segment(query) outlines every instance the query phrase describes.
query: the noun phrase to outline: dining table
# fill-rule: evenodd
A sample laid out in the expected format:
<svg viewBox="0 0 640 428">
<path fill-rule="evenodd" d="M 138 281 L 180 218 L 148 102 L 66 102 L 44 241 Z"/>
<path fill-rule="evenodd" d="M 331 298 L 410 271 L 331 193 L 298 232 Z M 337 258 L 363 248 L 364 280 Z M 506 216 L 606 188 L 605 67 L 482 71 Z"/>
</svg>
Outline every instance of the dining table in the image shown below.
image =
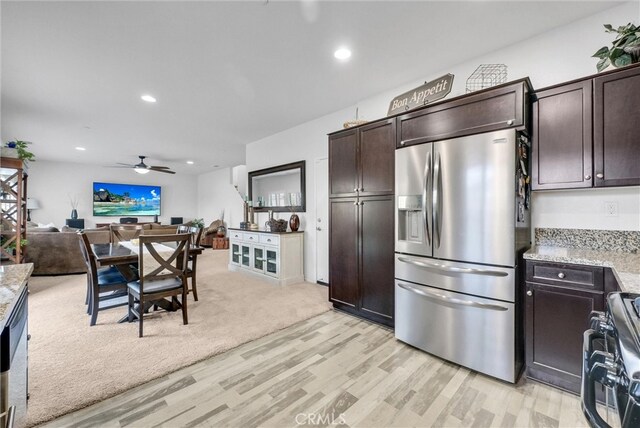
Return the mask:
<svg viewBox="0 0 640 428">
<path fill-rule="evenodd" d="M 131 248 L 136 248 L 138 244 L 130 241 L 124 241 L 120 243 L 101 243 L 91 244 L 96 260 L 97 267 L 103 267 L 114 266 L 120 271 L 127 281 L 134 281 L 138 279 L 137 267 L 139 254 Z M 175 311 L 180 308 L 173 303 L 175 302 L 164 299 L 146 303 L 143 311 L 139 311 L 140 313 L 148 311 L 152 307 L 159 307 L 168 311 Z M 189 256 L 196 256 L 203 253 L 204 248 L 200 246 L 189 246 Z M 171 242 L 166 242 L 161 245 L 174 249 L 176 244 Z M 128 321 L 128 314 L 118 321 L 120 323 Z"/>
</svg>

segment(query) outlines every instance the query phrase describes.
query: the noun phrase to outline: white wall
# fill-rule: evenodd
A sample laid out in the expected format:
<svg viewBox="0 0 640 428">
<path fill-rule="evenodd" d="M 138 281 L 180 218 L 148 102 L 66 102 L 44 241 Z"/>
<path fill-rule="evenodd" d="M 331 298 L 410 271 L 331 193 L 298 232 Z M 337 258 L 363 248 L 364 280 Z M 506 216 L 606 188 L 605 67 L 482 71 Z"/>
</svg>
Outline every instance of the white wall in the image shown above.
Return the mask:
<svg viewBox="0 0 640 428">
<path fill-rule="evenodd" d="M 358 103 L 360 118 L 374 120 L 385 116 L 391 99 L 397 95 L 418 86 L 424 82 L 448 73 L 455 75 L 451 97 L 463 94 L 467 77 L 481 64 L 500 63 L 508 65 L 508 80 L 529 76 L 535 89 L 595 73 L 597 60 L 590 56 L 602 46 L 610 44 L 614 37 L 604 32 L 603 24 L 622 25 L 632 21 L 636 23 L 640 22 L 639 2 L 633 1 L 481 57 L 474 57 L 472 52 L 460 52 L 460 57 L 469 59 L 461 64 L 444 67 L 441 72 L 423 76 L 398 88 L 371 97 Z M 249 171 L 301 160 L 307 160 L 306 183 L 307 212 L 301 215 L 301 224 L 305 232 L 305 278 L 315 282 L 315 230 L 313 222 L 315 215 L 315 176 L 313 168 L 316 159 L 327 156 L 327 134 L 340 129 L 345 121 L 354 119 L 355 105 L 346 108 L 260 140 L 247 145 L 246 164 Z M 554 192 L 537 194 L 534 198 L 534 227 L 603 228 L 616 227 L 640 230 L 640 225 L 630 219 L 638 213 L 638 199 L 639 189 L 635 187 L 621 191 Z M 603 221 L 602 214 L 584 215 L 584 209 L 597 210 L 610 195 L 619 202 L 621 214 L 617 223 Z M 572 200 L 571 204 L 563 203 L 564 194 Z M 288 218 L 288 213 L 280 213 L 280 218 Z M 267 219 L 260 218 L 259 224 Z"/>
<path fill-rule="evenodd" d="M 229 167 L 200 175 L 197 180 L 198 196 L 198 203 L 197 216 L 204 219 L 206 227 L 213 221 L 219 219 L 222 211 L 224 210 L 224 221 L 228 227 L 238 227 L 244 216 L 243 207 L 243 199 L 233 185 L 233 171 Z"/>
<path fill-rule="evenodd" d="M 172 217 L 184 217 L 186 221 L 195 218 L 197 211 L 197 192 L 198 178 L 194 175 L 178 174 L 174 175 L 151 172 L 142 176 L 129 169 L 106 168 L 94 165 L 42 161 L 30 162 L 28 185 L 28 197 L 37 199 L 42 208 L 31 212 L 32 221 L 42 223 L 53 223 L 59 228 L 65 224 L 65 219 L 69 218 L 72 209 L 68 195 L 79 197 L 78 216 L 85 219 L 85 228 L 95 227 L 95 223 L 105 223 L 117 221 L 119 217 L 93 217 L 92 212 L 93 182 L 108 182 L 153 185 L 161 186 L 161 215 L 158 219 L 167 225 Z M 139 217 L 140 221 L 153 221 L 153 216 Z"/>
</svg>

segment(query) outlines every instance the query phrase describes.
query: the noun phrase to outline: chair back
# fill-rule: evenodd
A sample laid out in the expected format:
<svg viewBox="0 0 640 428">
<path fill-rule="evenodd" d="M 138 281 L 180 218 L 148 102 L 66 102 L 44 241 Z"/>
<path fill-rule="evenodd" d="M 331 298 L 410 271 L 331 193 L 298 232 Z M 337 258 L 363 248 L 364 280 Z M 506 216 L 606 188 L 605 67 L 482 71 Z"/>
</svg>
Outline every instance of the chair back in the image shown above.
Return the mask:
<svg viewBox="0 0 640 428">
<path fill-rule="evenodd" d="M 122 241 L 126 241 L 137 238 L 141 235 L 144 228 L 144 225 L 133 225 L 111 224 L 110 227 L 110 233 L 111 243 L 117 243 Z"/>
<path fill-rule="evenodd" d="M 170 278 L 181 277 L 183 284 L 186 284 L 186 276 L 188 257 L 191 239 L 190 234 L 176 234 L 174 235 L 141 235 L 139 238 L 139 261 L 140 283 L 140 292 L 143 293 L 145 282 L 161 280 Z M 159 253 L 154 244 L 165 244 L 172 243 L 171 251 Z M 148 273 L 149 267 L 145 268 L 145 264 L 153 263 L 153 268 Z"/>
<path fill-rule="evenodd" d="M 203 232 L 203 228 L 199 227 L 190 226 L 184 225 L 180 225 L 177 229 L 177 233 L 187 233 L 191 234 L 191 239 L 190 243 L 192 247 L 200 245 L 200 240 Z"/>
<path fill-rule="evenodd" d="M 138 223 L 138 218 L 136 217 L 122 217 L 124 218 L 120 218 L 119 222 L 122 224 L 129 224 Z"/>
<path fill-rule="evenodd" d="M 97 281 L 97 265 L 95 255 L 91 247 L 91 244 L 87 235 L 85 232 L 77 232 L 79 239 L 79 244 L 81 252 L 87 268 L 87 273 L 90 274 L 94 281 Z"/>
</svg>

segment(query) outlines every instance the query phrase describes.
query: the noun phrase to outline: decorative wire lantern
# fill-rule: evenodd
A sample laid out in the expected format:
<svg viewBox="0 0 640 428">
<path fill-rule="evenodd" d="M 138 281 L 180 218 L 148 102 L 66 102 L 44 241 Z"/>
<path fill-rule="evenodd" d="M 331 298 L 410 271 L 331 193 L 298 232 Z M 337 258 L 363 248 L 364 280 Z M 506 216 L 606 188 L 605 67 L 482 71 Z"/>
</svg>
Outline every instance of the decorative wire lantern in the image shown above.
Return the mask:
<svg viewBox="0 0 640 428">
<path fill-rule="evenodd" d="M 507 66 L 503 64 L 481 64 L 470 76 L 466 82 L 466 93 L 468 93 L 498 85 L 507 82 Z"/>
</svg>

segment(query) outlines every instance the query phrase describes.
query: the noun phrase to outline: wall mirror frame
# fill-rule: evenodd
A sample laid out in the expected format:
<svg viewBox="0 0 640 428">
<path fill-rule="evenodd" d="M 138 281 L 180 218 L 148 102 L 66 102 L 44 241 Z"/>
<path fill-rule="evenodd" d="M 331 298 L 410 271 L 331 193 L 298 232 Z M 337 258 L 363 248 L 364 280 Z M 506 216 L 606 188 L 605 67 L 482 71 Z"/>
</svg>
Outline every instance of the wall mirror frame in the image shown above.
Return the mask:
<svg viewBox="0 0 640 428">
<path fill-rule="evenodd" d="M 275 212 L 306 212 L 305 183 L 305 160 L 249 172 L 248 174 L 249 200 L 252 201 L 254 209 L 260 211 L 264 211 L 271 210 Z M 282 188 L 282 177 L 291 175 L 291 182 L 288 188 Z M 295 205 L 290 204 L 292 193 L 300 195 L 294 198 Z M 269 198 L 273 198 L 273 194 L 276 194 L 276 205 L 270 203 Z M 258 197 L 261 197 L 262 205 L 259 204 Z M 283 193 L 284 195 L 285 205 L 282 204 Z M 271 192 L 267 189 L 272 185 Z"/>
</svg>

